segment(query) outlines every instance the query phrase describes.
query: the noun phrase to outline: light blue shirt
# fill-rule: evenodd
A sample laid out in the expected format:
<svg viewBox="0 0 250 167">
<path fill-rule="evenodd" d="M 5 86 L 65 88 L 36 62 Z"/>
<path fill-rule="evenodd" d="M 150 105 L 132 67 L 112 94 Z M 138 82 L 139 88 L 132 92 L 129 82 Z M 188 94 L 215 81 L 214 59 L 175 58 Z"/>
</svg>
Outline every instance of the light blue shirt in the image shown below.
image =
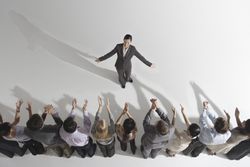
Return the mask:
<svg viewBox="0 0 250 167">
<path fill-rule="evenodd" d="M 213 127 L 215 122 L 218 117 L 217 113 L 209 111 L 208 109 L 203 109 L 203 112 L 200 117 L 200 126 L 201 130 L 199 138 L 199 140 L 203 143 L 207 145 L 216 145 L 225 143 L 230 137 L 231 136 L 231 132 L 228 130 L 226 133 L 222 134 L 217 132 Z"/>
</svg>

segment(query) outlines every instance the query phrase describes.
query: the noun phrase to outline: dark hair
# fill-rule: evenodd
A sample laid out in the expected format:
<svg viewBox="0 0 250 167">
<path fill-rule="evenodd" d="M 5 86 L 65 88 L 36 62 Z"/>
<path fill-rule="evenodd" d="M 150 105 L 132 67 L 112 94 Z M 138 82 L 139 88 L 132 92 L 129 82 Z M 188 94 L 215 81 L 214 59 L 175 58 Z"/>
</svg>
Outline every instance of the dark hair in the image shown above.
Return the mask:
<svg viewBox="0 0 250 167">
<path fill-rule="evenodd" d="M 194 123 L 192 123 L 188 128 L 188 130 L 192 138 L 198 136 L 200 133 L 200 128 L 198 124 Z"/>
<path fill-rule="evenodd" d="M 75 122 L 73 117 L 68 117 L 63 123 L 63 127 L 66 132 L 71 133 L 75 132 L 75 131 L 77 127 L 77 123 Z"/>
<path fill-rule="evenodd" d="M 128 40 L 132 41 L 132 35 L 128 34 L 127 33 L 124 37 L 124 40 Z"/>
<path fill-rule="evenodd" d="M 10 134 L 11 128 L 11 124 L 9 122 L 5 122 L 1 124 L 0 125 L 0 136 L 6 136 Z"/>
<path fill-rule="evenodd" d="M 156 128 L 158 132 L 162 135 L 166 135 L 167 134 L 169 130 L 167 125 L 166 122 L 162 121 L 164 120 L 159 120 L 156 124 Z"/>
<path fill-rule="evenodd" d="M 124 132 L 126 135 L 130 133 L 132 133 L 130 132 L 136 128 L 136 124 L 134 120 L 135 119 L 129 118 L 128 118 L 124 120 L 123 125 Z"/>
<path fill-rule="evenodd" d="M 41 129 L 43 126 L 43 121 L 42 117 L 38 114 L 33 114 L 26 123 L 27 128 L 33 131 L 35 131 Z"/>
<path fill-rule="evenodd" d="M 227 121 L 223 118 L 222 117 L 218 117 L 215 122 L 214 127 L 217 132 L 223 134 L 227 132 L 229 128 Z"/>
</svg>

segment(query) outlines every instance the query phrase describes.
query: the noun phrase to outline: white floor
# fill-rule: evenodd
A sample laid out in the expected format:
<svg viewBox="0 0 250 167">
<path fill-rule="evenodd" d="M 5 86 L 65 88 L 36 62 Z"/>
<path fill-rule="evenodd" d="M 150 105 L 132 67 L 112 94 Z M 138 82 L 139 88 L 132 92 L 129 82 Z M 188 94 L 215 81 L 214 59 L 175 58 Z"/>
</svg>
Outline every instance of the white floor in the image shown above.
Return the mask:
<svg viewBox="0 0 250 167">
<path fill-rule="evenodd" d="M 19 97 L 26 101 L 31 101 L 35 112 L 41 113 L 43 105 L 51 103 L 56 106 L 61 115 L 64 119 L 69 111 L 72 98 L 76 96 L 80 105 L 86 97 L 89 101 L 89 111 L 93 117 L 97 109 L 97 95 L 111 98 L 111 107 L 115 117 L 119 116 L 125 101 L 129 102 L 131 114 L 137 119 L 139 131 L 137 141 L 138 147 L 142 132 L 142 121 L 150 105 L 149 98 L 153 96 L 158 98 L 163 109 L 170 111 L 169 116 L 173 116 L 170 109 L 173 105 L 179 109 L 180 102 L 184 105 L 191 120 L 196 122 L 200 112 L 202 99 L 207 99 L 218 114 L 223 115 L 223 108 L 231 114 L 232 122 L 232 127 L 236 125 L 234 118 L 234 110 L 236 106 L 240 108 L 242 120 L 250 117 L 248 110 L 250 106 L 249 99 L 250 90 L 249 67 L 250 22 L 249 17 L 250 2 L 246 0 L 231 1 L 225 0 L 208 1 L 198 0 L 187 1 L 183 0 L 170 1 L 166 0 L 153 1 L 133 0 L 122 1 L 114 0 L 101 1 L 95 0 L 77 0 L 73 1 L 61 0 L 42 0 L 38 1 L 28 0 L 0 0 L 0 93 L 0 111 L 5 120 L 13 120 L 15 102 Z M 164 153 L 152 161 L 142 159 L 139 150 L 134 157 L 130 152 L 124 153 L 120 151 L 117 142 L 117 154 L 111 158 L 103 158 L 99 152 L 92 158 L 81 159 L 76 155 L 69 159 L 59 158 L 50 153 L 49 155 L 16 157 L 9 159 L 0 154 L 0 166 L 24 166 L 28 165 L 47 166 L 58 165 L 62 166 L 77 165 L 86 165 L 134 166 L 173 165 L 222 166 L 242 166 L 247 164 L 249 157 L 246 157 L 239 161 L 230 161 L 221 156 L 210 156 L 204 153 L 197 158 L 178 155 L 174 158 L 165 157 Z M 133 43 L 146 58 L 156 64 L 156 69 L 149 68 L 135 58 L 133 60 L 133 84 L 127 84 L 126 89 L 122 89 L 118 83 L 114 66 L 115 56 L 99 64 L 94 63 L 95 58 L 103 55 L 112 49 L 116 43 L 120 43 L 125 33 L 131 33 L 133 37 Z M 28 115 L 23 106 L 23 112 L 20 125 L 24 125 Z M 184 128 L 183 121 L 178 111 L 177 128 Z M 80 110 L 77 120 L 81 122 L 81 115 Z M 52 121 L 49 117 L 48 123 Z"/>
</svg>

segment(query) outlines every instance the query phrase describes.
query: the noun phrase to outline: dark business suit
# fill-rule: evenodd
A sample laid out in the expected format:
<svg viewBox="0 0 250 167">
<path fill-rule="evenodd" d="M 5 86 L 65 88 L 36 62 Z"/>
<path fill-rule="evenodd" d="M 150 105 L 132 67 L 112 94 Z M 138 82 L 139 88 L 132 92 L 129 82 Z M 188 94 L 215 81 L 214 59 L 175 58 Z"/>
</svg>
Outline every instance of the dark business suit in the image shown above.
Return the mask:
<svg viewBox="0 0 250 167">
<path fill-rule="evenodd" d="M 135 56 L 145 64 L 151 67 L 152 63 L 148 61 L 136 50 L 135 46 L 131 45 L 129 47 L 125 55 L 123 57 L 123 43 L 120 44 L 117 44 L 115 48 L 111 51 L 105 55 L 99 58 L 100 61 L 106 60 L 115 54 L 117 54 L 117 59 L 115 65 L 119 78 L 119 83 L 120 81 L 121 85 L 125 86 L 126 82 L 130 80 L 132 65 L 131 60 L 133 56 Z"/>
</svg>

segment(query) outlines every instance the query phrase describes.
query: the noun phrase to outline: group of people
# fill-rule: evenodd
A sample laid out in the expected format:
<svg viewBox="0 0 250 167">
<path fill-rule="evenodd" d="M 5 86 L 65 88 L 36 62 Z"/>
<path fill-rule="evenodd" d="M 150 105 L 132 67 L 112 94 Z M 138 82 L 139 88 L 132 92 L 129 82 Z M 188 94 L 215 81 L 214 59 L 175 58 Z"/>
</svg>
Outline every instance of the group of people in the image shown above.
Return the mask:
<svg viewBox="0 0 250 167">
<path fill-rule="evenodd" d="M 8 157 L 12 157 L 16 154 L 22 157 L 28 149 L 34 155 L 43 154 L 50 149 L 56 152 L 59 157 L 64 156 L 68 158 L 76 151 L 82 158 L 87 156 L 92 157 L 95 153 L 98 146 L 104 157 L 112 157 L 115 153 L 115 141 L 118 140 L 122 151 L 126 151 L 129 142 L 132 154 L 135 154 L 137 150 L 136 141 L 137 127 L 136 122 L 130 113 L 128 103 L 125 103 L 124 109 L 115 122 L 110 106 L 110 102 L 107 98 L 106 107 L 109 121 L 101 118 L 103 103 L 102 97 L 98 97 L 98 109 L 96 113 L 93 125 L 92 125 L 87 108 L 88 101 L 86 99 L 82 107 L 83 119 L 83 126 L 79 126 L 75 120 L 75 110 L 77 107 L 77 100 L 73 99 L 72 104 L 72 108 L 68 116 L 64 121 L 60 118 L 59 114 L 52 105 L 45 105 L 42 115 L 32 113 L 32 106 L 28 101 L 26 109 L 29 115 L 29 118 L 25 126 L 19 126 L 20 116 L 20 112 L 23 101 L 19 99 L 16 104 L 16 110 L 15 117 L 13 122 L 4 122 L 0 113 L 0 152 Z M 143 121 L 143 125 L 144 133 L 141 138 L 140 149 L 143 158 L 155 158 L 161 150 L 165 150 L 166 155 L 172 157 L 179 153 L 186 155 L 190 154 L 192 157 L 196 157 L 206 149 L 209 155 L 221 154 L 225 154 L 228 159 L 234 160 L 238 160 L 250 153 L 250 119 L 242 122 L 239 117 L 240 113 L 237 107 L 235 111 L 235 117 L 238 126 L 232 129 L 229 128 L 230 118 L 229 114 L 225 111 L 226 118 L 218 116 L 215 112 L 210 110 L 207 100 L 203 102 L 203 110 L 199 119 L 199 125 L 195 123 L 190 122 L 184 110 L 184 108 L 181 104 L 181 113 L 187 128 L 183 130 L 177 129 L 175 125 L 176 121 L 176 109 L 172 107 L 172 120 L 170 121 L 166 112 L 162 111 L 158 104 L 157 99 L 150 98 L 151 106 Z M 47 115 L 51 115 L 56 124 L 44 124 Z M 159 120 L 152 124 L 152 114 L 155 113 L 159 116 Z"/>
</svg>

